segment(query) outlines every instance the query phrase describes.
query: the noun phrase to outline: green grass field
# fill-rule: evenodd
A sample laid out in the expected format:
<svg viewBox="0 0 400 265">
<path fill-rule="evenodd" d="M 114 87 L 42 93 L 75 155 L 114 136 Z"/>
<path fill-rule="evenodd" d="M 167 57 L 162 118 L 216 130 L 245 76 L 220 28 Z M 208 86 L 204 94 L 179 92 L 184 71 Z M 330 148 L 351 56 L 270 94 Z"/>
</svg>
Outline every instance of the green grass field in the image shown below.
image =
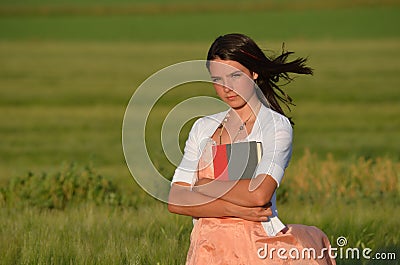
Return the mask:
<svg viewBox="0 0 400 265">
<path fill-rule="evenodd" d="M 216 36 L 229 32 L 242 32 L 251 35 L 264 49 L 280 52 L 282 42 L 299 56 L 308 57 L 310 66 L 315 69 L 315 76 L 298 78 L 286 89 L 296 102 L 291 114 L 296 122 L 293 158 L 278 194 L 278 206 L 283 222 L 315 225 L 324 230 L 334 244 L 338 236 L 346 236 L 350 246 L 369 247 L 376 251 L 397 252 L 397 261 L 387 261 L 386 265 L 399 263 L 400 235 L 398 227 L 400 180 L 399 132 L 400 94 L 400 33 L 398 29 L 400 10 L 396 1 L 383 1 L 379 4 L 367 1 L 327 1 L 323 4 L 310 0 L 304 4 L 273 1 L 259 10 L 254 10 L 261 1 L 252 1 L 246 12 L 239 12 L 230 1 L 218 1 L 215 11 L 196 12 L 194 3 L 172 1 L 172 6 L 190 6 L 161 14 L 151 10 L 166 4 L 161 1 L 127 3 L 127 1 L 85 1 L 78 3 L 66 1 L 3 1 L 0 7 L 0 187 L 6 187 L 11 178 L 27 175 L 27 171 L 52 173 L 58 172 L 64 163 L 74 162 L 81 166 L 91 165 L 119 187 L 121 193 L 132 202 L 121 206 L 98 205 L 88 202 L 75 203 L 61 210 L 52 210 L 10 205 L 0 202 L 0 264 L 183 264 L 189 242 L 191 218 L 169 214 L 165 206 L 140 189 L 131 176 L 124 160 L 121 141 L 122 122 L 126 106 L 135 89 L 154 72 L 177 62 L 204 58 L 210 44 Z M 160 127 L 166 112 L 183 99 L 198 95 L 216 95 L 208 85 L 197 84 L 178 87 L 161 99 L 150 117 L 152 129 L 146 136 L 151 157 L 161 172 L 169 178 L 175 169 L 163 155 L 160 145 Z M 63 8 L 67 5 L 75 6 L 80 12 L 50 10 L 44 15 L 36 10 L 47 7 Z M 100 4 L 117 9 L 96 15 L 91 12 Z M 378 264 L 362 260 L 338 260 L 338 264 Z M 180 138 L 182 143 L 190 127 L 186 126 Z M 127 15 L 121 11 L 127 4 L 131 8 Z"/>
</svg>

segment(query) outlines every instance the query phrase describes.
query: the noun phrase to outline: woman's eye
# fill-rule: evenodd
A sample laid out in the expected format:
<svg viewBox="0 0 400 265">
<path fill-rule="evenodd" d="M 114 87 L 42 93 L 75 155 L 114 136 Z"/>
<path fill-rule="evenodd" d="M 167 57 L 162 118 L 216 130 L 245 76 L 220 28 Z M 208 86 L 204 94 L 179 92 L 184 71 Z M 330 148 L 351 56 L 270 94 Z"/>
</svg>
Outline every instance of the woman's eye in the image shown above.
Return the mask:
<svg viewBox="0 0 400 265">
<path fill-rule="evenodd" d="M 240 73 L 235 73 L 230 76 L 233 78 L 238 78 L 242 76 L 242 74 Z"/>
<path fill-rule="evenodd" d="M 221 83 L 221 78 L 213 78 L 211 79 L 213 83 Z"/>
</svg>

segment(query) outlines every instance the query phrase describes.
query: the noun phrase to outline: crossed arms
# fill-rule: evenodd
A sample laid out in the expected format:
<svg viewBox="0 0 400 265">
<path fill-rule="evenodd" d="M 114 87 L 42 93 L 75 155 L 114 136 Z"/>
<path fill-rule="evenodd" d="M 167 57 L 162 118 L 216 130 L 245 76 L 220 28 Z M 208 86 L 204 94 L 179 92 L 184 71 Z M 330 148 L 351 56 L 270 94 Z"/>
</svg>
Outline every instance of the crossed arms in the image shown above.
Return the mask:
<svg viewBox="0 0 400 265">
<path fill-rule="evenodd" d="M 277 187 L 276 181 L 270 175 L 260 174 L 253 181 L 246 179 L 235 181 L 221 181 L 210 179 L 199 179 L 191 190 L 189 183 L 181 182 L 177 182 L 172 184 L 169 196 L 168 208 L 170 212 L 195 217 L 237 217 L 252 221 L 267 221 L 272 214 L 269 203 Z"/>
</svg>

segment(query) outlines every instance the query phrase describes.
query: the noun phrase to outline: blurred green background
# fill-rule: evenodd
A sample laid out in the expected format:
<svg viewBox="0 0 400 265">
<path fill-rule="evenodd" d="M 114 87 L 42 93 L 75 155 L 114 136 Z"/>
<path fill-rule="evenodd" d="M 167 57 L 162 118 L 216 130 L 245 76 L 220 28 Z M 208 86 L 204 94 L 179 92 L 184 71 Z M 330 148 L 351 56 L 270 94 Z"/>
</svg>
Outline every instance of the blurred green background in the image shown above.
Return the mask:
<svg viewBox="0 0 400 265">
<path fill-rule="evenodd" d="M 196 59 L 205 59 L 208 48 L 214 39 L 220 35 L 233 32 L 245 33 L 251 37 L 269 54 L 279 54 L 284 41 L 286 50 L 295 51 L 295 56 L 308 57 L 310 66 L 316 71 L 313 77 L 301 77 L 285 88 L 296 104 L 290 115 L 295 120 L 293 164 L 300 163 L 310 152 L 316 161 L 334 160 L 345 172 L 355 166 L 359 158 L 370 159 L 374 165 L 377 159 L 386 158 L 394 168 L 391 193 L 399 192 L 400 104 L 400 1 L 346 0 L 240 1 L 160 1 L 94 0 L 72 1 L 27 0 L 23 1 L 0 0 L 0 185 L 6 185 L 10 179 L 28 172 L 57 172 L 63 163 L 75 162 L 81 165 L 90 165 L 120 186 L 122 191 L 147 206 L 141 210 L 131 210 L 130 215 L 111 215 L 93 218 L 112 218 L 104 229 L 113 230 L 113 223 L 121 224 L 114 237 L 123 236 L 125 227 L 143 211 L 150 211 L 140 223 L 137 234 L 144 235 L 149 244 L 161 236 L 170 239 L 178 232 L 187 246 L 191 220 L 169 215 L 161 204 L 147 195 L 135 184 L 124 161 L 121 142 L 122 121 L 127 103 L 137 87 L 153 73 L 174 63 Z M 201 94 L 215 96 L 215 92 L 208 86 L 198 85 L 190 88 L 180 87 L 162 98 L 152 114 L 148 139 L 150 155 L 160 171 L 169 178 L 175 168 L 165 159 L 160 146 L 160 128 L 163 118 L 170 109 L 183 99 Z M 37 249 L 28 244 L 22 250 L 17 243 L 2 250 L 10 263 L 37 262 L 50 263 L 51 257 L 58 257 L 59 264 L 70 261 L 96 263 L 96 251 L 107 246 L 94 246 L 91 250 L 55 255 L 60 248 L 53 239 L 54 251 L 44 252 L 45 244 Z M 333 240 L 339 235 L 336 228 L 341 227 L 361 243 L 368 244 L 379 226 L 371 210 L 365 221 L 370 225 L 366 232 L 361 225 L 357 231 L 364 234 L 351 234 L 349 224 L 344 225 L 332 212 L 325 219 L 321 213 L 315 213 L 314 209 L 324 209 L 324 203 L 307 208 L 311 213 L 307 219 L 302 219 L 293 213 L 286 216 L 287 222 L 308 222 L 321 226 Z M 181 264 L 186 253 L 175 255 L 167 252 L 167 246 L 158 252 L 142 246 L 140 251 L 129 249 L 136 236 L 124 240 L 113 254 L 103 254 L 109 259 L 128 264 Z M 18 225 L 0 231 L 1 242 L 6 242 L 7 235 L 16 233 L 23 238 L 30 226 L 24 223 L 25 216 L 33 216 L 42 222 L 59 222 L 63 213 L 43 213 L 25 209 L 20 213 L 3 206 L 3 225 L 8 228 L 12 219 Z M 398 212 L 398 203 L 386 205 L 384 194 L 375 201 L 384 212 Z M 87 216 L 87 208 L 62 212 L 78 225 L 80 216 Z M 378 247 L 387 239 L 390 246 L 398 244 L 398 235 L 386 238 L 387 232 L 383 231 L 375 242 Z M 162 211 L 158 219 L 164 219 L 168 228 L 150 222 L 153 210 Z M 93 242 L 102 241 L 104 230 L 100 229 L 90 237 Z M 37 237 L 46 237 L 42 225 L 35 226 Z M 190 126 L 185 126 L 180 139 L 183 144 Z M 154 234 L 148 233 L 148 223 L 154 224 Z M 362 183 L 373 191 L 375 186 L 370 183 Z M 287 204 L 287 210 L 297 209 L 294 204 Z M 348 212 L 348 220 L 359 220 Z M 286 178 L 295 177 L 297 173 L 292 171 Z M 377 178 L 372 171 L 368 181 Z M 332 217 L 334 225 L 330 226 L 327 220 Z M 369 196 L 364 192 L 359 198 Z"/>
<path fill-rule="evenodd" d="M 136 88 L 150 75 L 171 64 L 192 59 L 204 59 L 210 43 L 219 35 L 231 32 L 242 32 L 254 38 L 263 49 L 279 53 L 283 42 L 288 50 L 295 51 L 298 56 L 308 57 L 310 66 L 315 69 L 315 77 L 303 77 L 287 87 L 288 93 L 294 98 L 296 106 L 291 114 L 296 122 L 294 159 L 307 148 L 321 155 L 331 152 L 341 160 L 353 156 L 373 157 L 387 155 L 399 160 L 399 95 L 398 91 L 399 83 L 399 6 L 396 1 L 257 1 L 204 1 L 200 4 L 184 1 L 154 1 L 150 2 L 114 1 L 1 1 L 0 38 L 1 57 L 0 72 L 0 105 L 3 115 L 0 134 L 2 141 L 0 171 L 3 179 L 30 169 L 47 169 L 64 161 L 76 160 L 82 163 L 92 162 L 102 168 L 119 168 L 118 175 L 124 171 L 120 134 L 124 109 Z M 198 94 L 200 90 L 205 94 L 215 96 L 214 92 L 209 88 L 191 91 L 182 90 L 180 99 Z M 170 105 L 173 100 L 166 100 Z"/>
</svg>

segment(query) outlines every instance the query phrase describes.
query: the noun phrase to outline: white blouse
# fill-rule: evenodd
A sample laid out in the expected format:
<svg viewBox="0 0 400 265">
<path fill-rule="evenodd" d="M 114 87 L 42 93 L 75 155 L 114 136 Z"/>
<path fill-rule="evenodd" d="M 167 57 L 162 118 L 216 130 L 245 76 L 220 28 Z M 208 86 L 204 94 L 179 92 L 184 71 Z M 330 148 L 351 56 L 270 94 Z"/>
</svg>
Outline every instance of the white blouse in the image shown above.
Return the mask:
<svg viewBox="0 0 400 265">
<path fill-rule="evenodd" d="M 262 174 L 270 175 L 277 183 L 278 187 L 283 177 L 285 168 L 288 166 L 292 151 L 292 127 L 288 118 L 278 113 L 263 105 L 262 105 L 258 114 L 252 130 L 248 136 L 240 141 L 256 141 L 262 143 L 262 156 L 256 170 L 255 176 Z M 175 171 L 172 182 L 184 182 L 193 185 L 197 179 L 197 173 L 198 163 L 203 149 L 225 117 L 229 110 L 198 119 L 193 125 L 188 137 L 184 150 L 184 155 L 180 164 Z M 278 213 L 276 207 L 276 191 L 274 193 L 271 200 L 272 205 L 271 207 L 273 214 L 268 221 L 262 223 L 268 235 L 274 235 L 284 228 L 284 226 L 277 217 Z"/>
</svg>

